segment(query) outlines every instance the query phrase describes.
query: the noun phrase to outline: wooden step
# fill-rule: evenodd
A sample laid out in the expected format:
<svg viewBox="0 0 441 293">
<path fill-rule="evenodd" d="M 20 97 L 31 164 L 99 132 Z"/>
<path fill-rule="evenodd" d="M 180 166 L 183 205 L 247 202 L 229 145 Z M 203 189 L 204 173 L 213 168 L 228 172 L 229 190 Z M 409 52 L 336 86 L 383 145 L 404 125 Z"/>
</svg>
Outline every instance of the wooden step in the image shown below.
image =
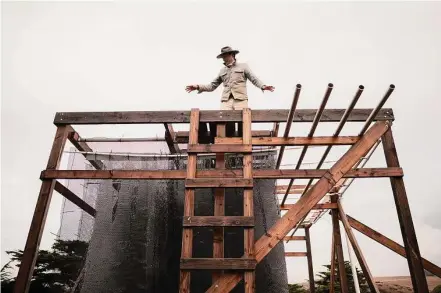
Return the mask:
<svg viewBox="0 0 441 293">
<path fill-rule="evenodd" d="M 190 153 L 251 153 L 252 151 L 252 145 L 227 144 L 220 145 L 206 144 L 189 144 L 188 147 L 187 152 Z"/>
<path fill-rule="evenodd" d="M 189 217 L 183 217 L 183 226 L 186 227 L 254 227 L 254 217 L 234 216 L 191 216 Z"/>
<path fill-rule="evenodd" d="M 306 257 L 307 255 L 307 253 L 305 252 L 285 252 L 285 257 Z"/>
<path fill-rule="evenodd" d="M 285 238 L 284 236 L 284 241 L 299 241 L 306 240 L 306 237 L 304 236 L 286 236 Z"/>
<path fill-rule="evenodd" d="M 233 178 L 197 178 L 195 179 L 186 179 L 185 184 L 186 189 L 187 188 L 253 188 L 253 179 Z"/>
<path fill-rule="evenodd" d="M 254 259 L 246 258 L 181 258 L 180 269 L 183 270 L 254 270 L 258 262 Z"/>
</svg>

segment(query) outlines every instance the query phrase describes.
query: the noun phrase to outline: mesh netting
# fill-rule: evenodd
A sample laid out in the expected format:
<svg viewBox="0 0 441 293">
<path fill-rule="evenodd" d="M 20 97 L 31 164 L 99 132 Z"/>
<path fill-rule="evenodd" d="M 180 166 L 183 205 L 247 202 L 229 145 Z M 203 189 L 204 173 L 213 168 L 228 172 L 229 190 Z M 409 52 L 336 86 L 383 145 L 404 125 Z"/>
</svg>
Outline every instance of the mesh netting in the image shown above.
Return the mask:
<svg viewBox="0 0 441 293">
<path fill-rule="evenodd" d="M 81 293 L 117 292 L 139 292 L 156 293 L 178 292 L 179 284 L 179 271 L 182 231 L 183 200 L 184 196 L 184 180 L 88 180 L 87 184 L 94 187 L 89 192 L 97 195 L 95 207 L 97 212 L 92 232 L 84 238 L 90 238 L 89 246 L 81 289 Z M 288 292 L 286 267 L 283 244 L 279 243 L 256 268 L 256 293 Z M 275 180 L 254 180 L 254 196 L 255 234 L 256 240 L 272 226 L 280 216 L 277 199 L 274 194 Z M 186 169 L 186 157 L 159 157 L 146 160 L 132 161 L 105 161 L 106 169 L 147 170 Z M 193 249 L 193 257 L 213 257 L 213 228 L 195 228 L 194 232 Z M 225 257 L 241 257 L 243 253 L 243 228 L 225 228 Z M 214 189 L 195 189 L 195 216 L 213 215 Z M 243 189 L 237 188 L 232 189 L 228 188 L 225 193 L 225 216 L 243 216 Z M 211 284 L 211 271 L 194 271 L 191 278 L 191 292 L 204 292 Z M 274 153 L 267 152 L 253 155 L 253 168 L 274 168 Z M 198 160 L 198 169 L 214 168 L 214 157 L 207 156 Z M 227 168 L 242 168 L 242 157 L 227 156 Z M 242 282 L 231 292 L 244 292 Z M 81 221 L 90 221 L 91 217 L 82 212 Z"/>
</svg>

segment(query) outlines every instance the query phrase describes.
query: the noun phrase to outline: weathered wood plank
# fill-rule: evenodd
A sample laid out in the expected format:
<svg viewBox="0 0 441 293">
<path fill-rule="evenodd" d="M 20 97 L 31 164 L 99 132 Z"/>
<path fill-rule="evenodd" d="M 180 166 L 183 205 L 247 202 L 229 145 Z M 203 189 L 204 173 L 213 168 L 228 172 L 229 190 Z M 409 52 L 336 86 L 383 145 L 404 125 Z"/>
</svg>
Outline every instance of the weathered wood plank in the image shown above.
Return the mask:
<svg viewBox="0 0 441 293">
<path fill-rule="evenodd" d="M 423 292 L 428 292 L 428 285 L 425 275 L 414 226 L 405 188 L 403 178 L 390 178 L 391 184 L 396 207 L 402 235 L 412 282 L 414 292 L 418 293 Z M 400 167 L 400 166 L 391 128 L 389 131 L 385 133 L 382 139 L 383 147 L 387 165 L 389 167 Z"/>
<path fill-rule="evenodd" d="M 339 272 L 341 292 L 344 293 L 349 293 L 348 283 L 345 266 L 344 262 L 344 258 L 342 246 L 342 242 L 340 228 L 338 218 L 338 210 L 332 210 L 331 212 L 333 227 L 335 250 L 337 257 L 338 272 Z M 332 202 L 336 203 L 339 195 L 334 195 L 330 197 Z"/>
<path fill-rule="evenodd" d="M 206 144 L 190 145 L 189 143 L 187 151 L 189 153 L 251 153 L 252 151 L 252 145 L 246 145 L 228 144 L 230 145 L 224 144 L 215 144 L 209 145 L 211 144 Z"/>
<path fill-rule="evenodd" d="M 171 154 L 180 153 L 180 150 L 178 144 L 174 142 L 175 133 L 173 128 L 172 124 L 164 123 L 165 131 L 165 139 Z"/>
<path fill-rule="evenodd" d="M 321 178 L 296 204 L 271 227 L 265 235 L 262 235 L 255 245 L 255 256 L 257 261 L 260 262 L 299 222 L 311 210 L 314 205 L 318 203 L 342 176 L 350 170 L 359 159 L 367 153 L 378 140 L 387 130 L 390 124 L 389 122 L 377 122 L 361 137 L 360 141 L 350 148 L 347 153 L 342 156 L 326 175 Z M 241 276 L 237 274 L 223 276 L 219 279 L 206 291 L 207 293 L 216 292 L 225 292 L 225 288 L 232 288 L 241 280 Z"/>
<path fill-rule="evenodd" d="M 213 258 L 224 258 L 224 227 L 213 227 Z M 225 188 L 216 188 L 214 191 L 214 216 L 225 216 Z M 216 169 L 225 169 L 225 155 L 221 153 L 216 153 Z M 226 125 L 224 124 L 218 123 L 216 127 L 216 137 L 226 137 Z M 220 276 L 223 272 L 213 272 L 212 277 L 212 281 L 216 281 Z"/>
<path fill-rule="evenodd" d="M 309 281 L 310 293 L 315 293 L 315 289 L 314 274 L 313 269 L 312 254 L 310 236 L 309 227 L 306 227 L 305 230 L 306 245 L 306 249 L 308 264 Z"/>
<path fill-rule="evenodd" d="M 338 208 L 336 203 L 321 203 L 323 204 L 318 204 L 314 205 L 312 209 L 316 210 L 331 209 L 336 209 Z M 280 208 L 282 210 L 288 210 L 294 207 L 296 205 L 294 204 L 283 204 L 285 205 L 281 205 Z"/>
<path fill-rule="evenodd" d="M 83 152 L 93 152 L 93 150 L 89 147 L 87 143 L 82 141 L 79 141 L 81 138 L 77 132 L 70 126 L 68 126 L 70 132 L 68 136 L 69 141 L 75 146 L 78 151 Z M 93 167 L 98 170 L 106 169 L 104 167 L 104 166 L 103 162 L 98 160 L 88 160 Z M 85 156 L 85 154 L 82 155 Z"/>
<path fill-rule="evenodd" d="M 190 111 L 123 111 L 121 112 L 59 112 L 55 114 L 54 124 L 58 125 L 73 124 L 136 124 L 161 123 L 190 123 Z M 242 111 L 238 110 L 226 111 L 212 110 L 200 111 L 200 122 L 237 122 L 242 120 Z M 252 113 L 252 121 L 264 123 L 269 122 L 286 122 L 288 117 L 289 110 L 283 109 L 274 109 L 270 110 L 254 110 Z M 312 122 L 318 109 L 300 109 L 295 111 L 293 119 L 294 122 Z M 325 109 L 322 115 L 321 122 L 339 122 L 346 109 Z M 349 116 L 347 121 L 360 122 L 366 121 L 373 109 L 354 109 Z M 373 121 L 377 121 L 394 120 L 393 110 L 385 108 L 380 110 Z"/>
<path fill-rule="evenodd" d="M 128 179 L 173 179 L 182 180 L 186 178 L 186 172 L 183 170 L 43 170 L 39 179 Z M 287 179 L 294 178 L 299 179 L 320 178 L 330 170 L 324 169 L 319 170 L 313 169 L 303 169 L 299 170 L 291 169 L 276 170 L 272 169 L 258 169 L 253 171 L 253 178 L 258 179 Z M 401 168 L 364 168 L 351 170 L 344 175 L 343 178 L 364 178 L 387 177 L 399 177 L 403 176 L 403 172 Z M 196 172 L 196 177 L 201 178 L 234 178 L 243 176 L 243 170 L 229 170 L 200 170 Z"/>
<path fill-rule="evenodd" d="M 253 188 L 253 179 L 231 178 L 197 178 L 195 179 L 186 179 L 185 184 L 185 188 Z"/>
<path fill-rule="evenodd" d="M 306 240 L 306 237 L 304 236 L 286 236 L 285 238 L 284 236 L 284 241 L 301 241 Z"/>
<path fill-rule="evenodd" d="M 30 282 L 32 277 L 40 243 L 44 228 L 48 211 L 56 181 L 54 180 L 43 180 L 31 223 L 30 228 L 25 246 L 14 289 L 14 293 L 28 293 Z M 58 126 L 50 153 L 47 165 L 47 169 L 57 169 L 59 166 L 64 147 L 71 128 L 68 126 Z"/>
<path fill-rule="evenodd" d="M 404 247 L 396 242 L 378 232 L 348 215 L 347 216 L 348 221 L 350 226 L 363 234 L 371 239 L 375 241 L 405 258 L 407 257 L 406 252 Z M 424 258 L 422 258 L 424 268 L 428 271 L 441 278 L 441 268 Z"/>
<path fill-rule="evenodd" d="M 180 266 L 181 270 L 254 270 L 257 264 L 256 259 L 246 258 L 181 258 Z"/>
<path fill-rule="evenodd" d="M 182 245 L 181 254 L 181 258 L 192 258 L 193 238 L 193 230 L 190 228 L 183 228 Z M 192 109 L 191 114 L 190 129 L 189 142 L 192 144 L 198 144 L 198 130 L 200 118 L 200 114 L 198 109 Z M 190 217 L 194 215 L 194 200 L 195 190 L 190 188 L 186 188 L 184 195 L 184 211 L 183 213 L 184 217 Z M 180 284 L 179 293 L 189 293 L 190 287 L 191 276 L 190 272 L 186 271 L 180 271 Z M 188 159 L 186 177 L 191 179 L 196 177 L 197 159 L 197 155 L 189 155 Z"/>
<path fill-rule="evenodd" d="M 177 131 L 175 135 L 174 139 L 176 143 L 188 143 L 188 136 L 189 132 L 187 131 Z M 268 137 L 272 135 L 272 132 L 268 130 L 254 130 L 256 131 L 252 131 L 252 136 L 255 137 Z M 212 140 L 212 135 L 213 135 L 211 131 L 207 131 L 207 136 L 199 137 L 201 143 L 204 142 L 208 142 Z M 237 136 L 240 134 L 237 130 L 236 132 L 232 133 L 232 135 Z M 240 140 L 242 139 L 239 137 L 235 137 Z"/>
<path fill-rule="evenodd" d="M 254 217 L 250 216 L 244 217 L 246 216 L 193 216 L 189 217 L 183 217 L 183 226 L 188 227 L 220 227 L 218 226 L 227 227 L 254 227 Z"/>
<path fill-rule="evenodd" d="M 379 290 L 375 283 L 374 279 L 369 268 L 359 245 L 353 233 L 350 225 L 347 218 L 340 201 L 337 201 L 338 206 L 338 210 L 339 216 L 341 220 L 346 231 L 346 233 L 350 241 L 355 254 L 362 269 L 364 277 L 365 277 L 371 292 L 379 293 Z"/>
<path fill-rule="evenodd" d="M 319 137 L 286 137 L 288 138 L 280 137 L 260 137 L 252 139 L 252 145 L 257 146 L 303 146 L 314 145 L 318 146 L 335 145 L 353 145 L 359 140 L 359 136 L 343 136 L 337 137 L 329 136 L 323 136 Z M 243 140 L 240 138 L 216 138 L 214 143 L 221 144 L 242 144 Z"/>
<path fill-rule="evenodd" d="M 254 258 L 254 227 L 250 227 L 252 228 L 244 229 L 244 258 Z M 251 126 L 251 110 L 248 108 L 243 109 L 243 137 L 242 137 L 244 145 L 250 145 L 252 141 Z M 253 217 L 254 213 L 253 200 L 253 189 L 244 189 L 243 200 L 244 216 Z M 253 180 L 253 158 L 251 154 L 246 154 L 243 158 L 243 171 L 244 179 Z M 245 289 L 245 293 L 255 293 L 255 271 L 249 272 L 244 272 Z"/>
<path fill-rule="evenodd" d="M 332 235 L 331 257 L 330 276 L 330 293 L 335 293 L 335 288 L 336 270 L 336 258 L 335 241 L 335 237 L 333 232 Z"/>
<path fill-rule="evenodd" d="M 54 189 L 63 196 L 93 217 L 97 216 L 96 215 L 96 210 L 66 187 L 62 184 L 56 180 L 55 184 Z"/>
<path fill-rule="evenodd" d="M 285 252 L 285 257 L 306 257 L 307 255 L 307 253 L 305 252 Z"/>
</svg>

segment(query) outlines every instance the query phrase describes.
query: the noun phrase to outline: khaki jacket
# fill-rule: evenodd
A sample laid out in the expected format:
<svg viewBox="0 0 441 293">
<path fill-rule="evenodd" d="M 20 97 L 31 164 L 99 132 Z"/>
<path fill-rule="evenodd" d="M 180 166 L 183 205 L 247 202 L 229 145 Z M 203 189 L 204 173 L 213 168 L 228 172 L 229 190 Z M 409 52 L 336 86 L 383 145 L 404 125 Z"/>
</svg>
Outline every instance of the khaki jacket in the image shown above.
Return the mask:
<svg viewBox="0 0 441 293">
<path fill-rule="evenodd" d="M 224 86 L 221 99 L 223 101 L 227 101 L 232 93 L 234 99 L 239 100 L 248 100 L 246 85 L 247 79 L 251 81 L 255 86 L 261 89 L 264 85 L 261 80 L 258 79 L 250 69 L 247 64 L 243 63 L 235 63 L 229 67 L 226 66 L 221 69 L 218 75 L 211 83 L 204 85 L 198 85 L 198 93 L 214 91 L 222 82 Z"/>
</svg>

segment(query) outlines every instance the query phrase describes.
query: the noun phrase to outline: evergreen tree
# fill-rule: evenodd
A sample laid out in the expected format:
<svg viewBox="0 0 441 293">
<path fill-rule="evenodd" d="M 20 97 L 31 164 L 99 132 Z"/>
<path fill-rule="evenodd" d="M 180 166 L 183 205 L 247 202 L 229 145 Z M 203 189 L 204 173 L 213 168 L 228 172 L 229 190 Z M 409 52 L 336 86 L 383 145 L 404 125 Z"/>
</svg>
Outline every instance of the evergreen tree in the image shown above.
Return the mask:
<svg viewBox="0 0 441 293">
<path fill-rule="evenodd" d="M 330 290 L 330 280 L 331 274 L 330 270 L 331 266 L 329 265 L 325 265 L 326 271 L 320 272 L 318 273 L 319 279 L 315 280 L 316 288 L 316 293 L 328 293 Z M 355 293 L 355 289 L 353 280 L 353 276 L 351 266 L 349 262 L 345 260 L 345 270 L 348 282 L 348 288 L 350 293 Z M 369 293 L 370 291 L 366 280 L 362 272 L 357 268 L 356 269 L 361 293 Z M 335 293 L 340 293 L 341 291 L 340 279 L 339 276 L 338 267 L 336 264 L 335 277 Z"/>
<path fill-rule="evenodd" d="M 70 241 L 56 240 L 52 247 L 51 251 L 43 250 L 39 251 L 29 290 L 30 293 L 61 293 L 70 292 L 83 266 L 88 246 L 86 242 L 74 240 Z M 9 269 L 11 270 L 10 263 L 15 263 L 15 267 L 19 267 L 23 256 L 23 250 L 6 251 L 11 257 L 11 261 L 2 268 L 1 273 L 1 292 L 6 293 L 13 292 L 13 288 L 15 283 L 15 277 L 11 279 Z"/>
</svg>

